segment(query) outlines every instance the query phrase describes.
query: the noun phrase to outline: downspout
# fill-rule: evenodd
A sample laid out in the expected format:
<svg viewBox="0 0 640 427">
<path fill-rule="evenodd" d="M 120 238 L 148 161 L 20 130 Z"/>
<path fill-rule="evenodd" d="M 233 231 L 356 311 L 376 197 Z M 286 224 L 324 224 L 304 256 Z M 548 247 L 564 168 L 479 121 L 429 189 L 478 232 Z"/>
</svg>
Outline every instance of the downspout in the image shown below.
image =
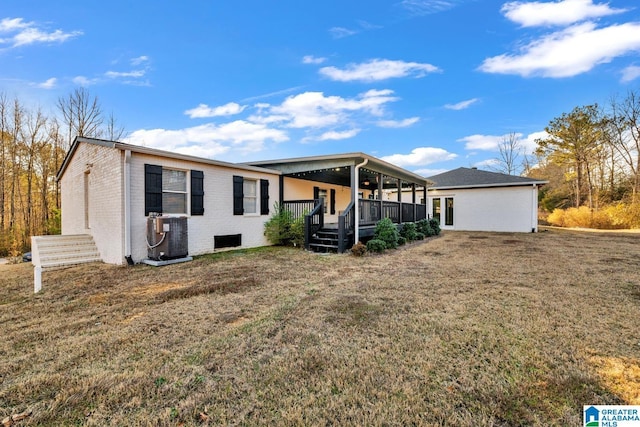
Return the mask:
<svg viewBox="0 0 640 427">
<path fill-rule="evenodd" d="M 354 202 L 355 227 L 354 234 L 354 244 L 359 242 L 359 220 L 360 216 L 359 207 L 358 195 L 359 183 L 359 169 L 364 166 L 368 163 L 368 159 L 366 157 L 363 162 L 355 166 L 354 175 L 354 188 L 352 191 L 352 195 Z"/>
<path fill-rule="evenodd" d="M 134 265 L 131 254 L 132 250 L 131 239 L 131 150 L 125 150 L 124 159 L 124 240 L 125 258 L 128 265 Z"/>
</svg>

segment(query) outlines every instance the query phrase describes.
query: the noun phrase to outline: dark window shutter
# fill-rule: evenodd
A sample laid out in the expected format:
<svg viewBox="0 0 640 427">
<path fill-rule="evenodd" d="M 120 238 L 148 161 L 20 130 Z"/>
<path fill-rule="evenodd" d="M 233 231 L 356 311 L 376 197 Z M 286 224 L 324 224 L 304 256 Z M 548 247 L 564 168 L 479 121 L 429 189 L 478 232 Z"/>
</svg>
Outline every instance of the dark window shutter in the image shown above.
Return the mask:
<svg viewBox="0 0 640 427">
<path fill-rule="evenodd" d="M 244 196 L 243 191 L 243 176 L 233 176 L 233 215 L 243 215 L 244 212 L 243 203 Z"/>
<path fill-rule="evenodd" d="M 330 192 L 330 214 L 333 215 L 336 213 L 336 201 L 335 199 L 336 195 L 336 191 L 335 189 L 331 189 Z"/>
<path fill-rule="evenodd" d="M 260 182 L 260 186 L 261 208 L 261 215 L 269 215 L 269 181 L 261 178 Z"/>
<path fill-rule="evenodd" d="M 150 212 L 162 213 L 162 167 L 155 165 L 145 164 L 145 216 L 148 216 Z"/>
<path fill-rule="evenodd" d="M 319 187 L 315 186 L 313 188 L 313 196 L 314 200 L 320 199 L 319 198 Z"/>
<path fill-rule="evenodd" d="M 204 175 L 202 171 L 191 170 L 191 215 L 204 215 L 204 190 L 203 185 Z"/>
</svg>

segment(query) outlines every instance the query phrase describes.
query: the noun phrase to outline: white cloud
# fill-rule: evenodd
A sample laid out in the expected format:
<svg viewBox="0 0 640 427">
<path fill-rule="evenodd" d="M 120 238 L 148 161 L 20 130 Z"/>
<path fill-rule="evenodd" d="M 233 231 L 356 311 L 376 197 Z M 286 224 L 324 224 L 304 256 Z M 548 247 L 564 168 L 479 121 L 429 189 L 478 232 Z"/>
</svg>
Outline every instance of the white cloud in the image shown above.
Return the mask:
<svg viewBox="0 0 640 427">
<path fill-rule="evenodd" d="M 426 74 L 441 71 L 433 65 L 426 63 L 407 62 L 396 60 L 374 59 L 367 62 L 358 64 L 352 63 L 347 65 L 346 69 L 340 69 L 336 67 L 324 67 L 319 70 L 319 73 L 333 80 L 345 82 L 354 81 L 372 82 L 394 78 L 406 77 L 412 75 L 417 78 L 426 76 Z"/>
<path fill-rule="evenodd" d="M 640 50 L 640 23 L 628 23 L 601 28 L 597 28 L 593 22 L 587 22 L 550 34 L 523 47 L 520 54 L 504 54 L 486 59 L 478 69 L 489 73 L 512 74 L 520 75 L 524 77 L 533 76 L 551 77 L 556 78 L 574 76 L 588 71 L 599 64 L 610 62 L 614 58 L 632 52 Z"/>
<path fill-rule="evenodd" d="M 564 26 L 573 24 L 582 21 L 611 15 L 626 12 L 626 9 L 614 9 L 610 8 L 608 3 L 593 4 L 593 0 L 563 0 L 554 2 L 533 2 L 515 1 L 506 3 L 502 6 L 501 11 L 508 19 L 519 24 L 523 27 L 544 26 Z"/>
<path fill-rule="evenodd" d="M 144 70 L 135 70 L 127 72 L 123 72 L 109 71 L 105 72 L 105 76 L 109 78 L 115 79 L 118 78 L 139 78 L 143 77 L 146 73 L 146 71 Z"/>
<path fill-rule="evenodd" d="M 100 79 L 91 79 L 85 76 L 77 76 L 72 79 L 73 83 L 77 84 L 77 85 L 85 87 L 93 85 L 98 83 Z"/>
<path fill-rule="evenodd" d="M 316 57 L 311 55 L 307 55 L 303 57 L 302 62 L 305 64 L 320 64 L 326 61 L 328 59 L 324 57 Z"/>
<path fill-rule="evenodd" d="M 231 102 L 224 105 L 212 108 L 205 104 L 199 104 L 198 107 L 185 111 L 185 114 L 192 118 L 204 118 L 224 116 L 229 116 L 238 114 L 245 110 L 246 106 L 242 106 L 233 102 Z"/>
<path fill-rule="evenodd" d="M 277 129 L 272 129 L 260 124 L 250 123 L 246 121 L 240 120 L 218 126 L 213 124 L 208 124 L 177 130 L 155 129 L 134 131 L 124 142 L 175 152 L 211 158 L 234 149 L 241 151 L 257 151 L 261 149 L 266 141 L 283 142 L 289 139 L 285 132 Z"/>
<path fill-rule="evenodd" d="M 16 47 L 38 43 L 61 43 L 78 36 L 82 35 L 83 31 L 76 31 L 68 32 L 58 29 L 53 31 L 49 31 L 39 28 L 35 22 L 26 22 L 21 18 L 5 18 L 0 21 L 0 33 L 8 33 L 10 37 L 0 39 L 0 43 L 4 44 L 8 44 L 12 47 Z"/>
<path fill-rule="evenodd" d="M 351 36 L 357 34 L 358 32 L 359 31 L 349 29 L 342 27 L 333 27 L 329 29 L 329 32 L 333 38 L 338 39 Z"/>
<path fill-rule="evenodd" d="M 479 101 L 479 99 L 477 98 L 473 98 L 468 100 L 462 101 L 455 104 L 446 104 L 444 108 L 458 111 L 456 110 L 461 110 L 465 109 L 469 107 L 473 104 Z"/>
<path fill-rule="evenodd" d="M 421 166 L 443 161 L 455 159 L 457 155 L 449 152 L 441 148 L 429 147 L 419 147 L 412 150 L 410 154 L 395 154 L 388 156 L 381 157 L 381 159 L 401 167 Z"/>
<path fill-rule="evenodd" d="M 446 172 L 451 169 L 446 169 L 442 168 L 438 169 L 431 169 L 425 168 L 423 169 L 418 169 L 413 172 L 417 174 L 424 177 L 428 177 L 440 174 Z"/>
<path fill-rule="evenodd" d="M 622 70 L 622 76 L 621 80 L 623 83 L 627 83 L 632 81 L 640 77 L 640 67 L 638 66 L 629 66 Z"/>
<path fill-rule="evenodd" d="M 30 27 L 36 24 L 32 22 L 24 22 L 23 18 L 5 18 L 0 21 L 0 32 L 11 32 Z"/>
<path fill-rule="evenodd" d="M 145 63 L 149 61 L 150 58 L 148 56 L 144 55 L 134 58 L 131 59 L 130 62 L 132 66 L 138 66 Z"/>
<path fill-rule="evenodd" d="M 511 134 L 499 135 L 489 135 L 476 134 L 456 140 L 459 142 L 465 142 L 465 150 L 498 151 L 500 144 L 509 138 Z M 515 133 L 515 135 L 526 154 L 531 154 L 537 148 L 536 139 L 543 139 L 549 136 L 545 131 L 540 131 L 529 134 L 525 139 L 522 133 Z"/>
<path fill-rule="evenodd" d="M 457 0 L 404 0 L 399 3 L 403 7 L 413 14 L 421 16 L 446 11 L 456 6 L 461 1 Z"/>
<path fill-rule="evenodd" d="M 500 143 L 503 141 L 506 135 L 501 136 L 491 135 L 486 135 L 477 134 L 469 136 L 456 140 L 459 142 L 465 142 L 465 149 L 470 150 L 497 151 Z M 517 134 L 517 137 L 520 138 L 523 134 Z"/>
<path fill-rule="evenodd" d="M 49 78 L 44 82 L 36 84 L 35 86 L 39 88 L 46 89 L 51 89 L 55 87 L 57 83 L 57 79 L 55 78 Z"/>
<path fill-rule="evenodd" d="M 263 107 L 260 114 L 252 116 L 250 120 L 261 123 L 283 122 L 284 126 L 292 128 L 319 128 L 332 126 L 347 122 L 352 118 L 353 114 L 362 113 L 378 116 L 383 115 L 385 104 L 398 100 L 391 90 L 370 90 L 353 98 L 345 98 L 338 96 L 326 96 L 321 92 L 306 92 L 293 96 L 287 97 L 282 104 L 275 106 Z"/>
<path fill-rule="evenodd" d="M 381 120 L 376 123 L 377 127 L 388 128 L 403 128 L 408 127 L 418 122 L 421 119 L 418 117 L 414 117 L 401 120 Z"/>
<path fill-rule="evenodd" d="M 352 130 L 340 131 L 328 131 L 317 137 L 308 137 L 303 139 L 303 142 L 314 141 L 340 140 L 352 138 L 360 133 L 360 129 L 350 129 Z"/>
</svg>

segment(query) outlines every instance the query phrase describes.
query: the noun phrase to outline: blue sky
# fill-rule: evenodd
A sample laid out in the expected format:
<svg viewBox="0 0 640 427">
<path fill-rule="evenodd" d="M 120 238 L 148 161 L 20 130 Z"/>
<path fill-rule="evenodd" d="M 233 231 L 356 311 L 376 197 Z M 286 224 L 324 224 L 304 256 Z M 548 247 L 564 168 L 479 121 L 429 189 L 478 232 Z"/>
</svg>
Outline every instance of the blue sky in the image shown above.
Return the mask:
<svg viewBox="0 0 640 427">
<path fill-rule="evenodd" d="M 4 0 L 0 8 L 0 92 L 54 114 L 56 100 L 82 85 L 98 98 L 106 114 L 112 112 L 128 133 L 127 142 L 232 162 L 362 151 L 427 176 L 462 166 L 485 167 L 498 156 L 497 146 L 506 134 L 517 133 L 529 150 L 551 119 L 584 104 L 607 104 L 612 96 L 635 90 L 640 82 L 640 10 L 635 0 L 494 1 L 482 0 L 264 1 L 113 1 L 105 2 Z"/>
</svg>

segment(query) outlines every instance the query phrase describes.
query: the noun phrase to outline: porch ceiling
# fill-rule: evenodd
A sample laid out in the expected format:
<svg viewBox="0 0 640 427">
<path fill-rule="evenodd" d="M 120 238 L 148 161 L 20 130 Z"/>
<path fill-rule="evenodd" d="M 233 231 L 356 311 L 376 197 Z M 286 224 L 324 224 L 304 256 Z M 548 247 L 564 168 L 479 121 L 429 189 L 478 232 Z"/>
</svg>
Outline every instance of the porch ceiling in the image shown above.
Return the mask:
<svg viewBox="0 0 640 427">
<path fill-rule="evenodd" d="M 397 188 L 397 180 L 401 179 L 404 185 L 415 184 L 419 186 L 424 186 L 430 183 L 427 179 L 411 172 L 374 157 L 362 153 L 309 157 L 256 162 L 249 163 L 254 166 L 259 166 L 279 170 L 285 175 L 301 179 L 327 183 L 349 187 L 351 183 L 351 167 L 361 163 L 367 158 L 367 164 L 359 170 L 359 188 L 367 188 L 372 189 L 377 188 L 377 178 L 381 172 L 384 177 L 384 188 Z"/>
</svg>

